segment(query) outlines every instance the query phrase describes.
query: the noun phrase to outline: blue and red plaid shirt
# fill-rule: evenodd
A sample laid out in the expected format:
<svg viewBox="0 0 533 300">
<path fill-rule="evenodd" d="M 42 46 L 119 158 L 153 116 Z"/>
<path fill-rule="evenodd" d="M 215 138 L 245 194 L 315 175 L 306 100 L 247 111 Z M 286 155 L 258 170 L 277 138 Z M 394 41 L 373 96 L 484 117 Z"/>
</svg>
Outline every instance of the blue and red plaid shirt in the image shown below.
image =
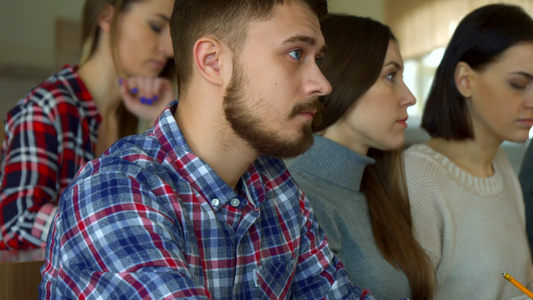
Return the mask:
<svg viewBox="0 0 533 300">
<path fill-rule="evenodd" d="M 5 119 L 5 129 L 6 139 L 0 151 L 1 168 L 0 181 L 0 249 L 45 247 L 49 227 L 55 213 L 60 195 L 76 175 L 77 171 L 87 162 L 94 158 L 94 148 L 97 136 L 97 128 L 101 119 L 90 94 L 76 72 L 78 67 L 65 66 L 59 73 L 52 76 L 35 88 L 8 113 Z"/>
<path fill-rule="evenodd" d="M 238 194 L 231 188 L 203 161 L 192 153 L 174 119 L 177 102 L 172 102 L 162 114 L 153 128 L 143 135 L 132 136 L 119 140 L 101 157 L 88 163 L 62 195 L 56 217 L 50 231 L 40 287 L 40 298 L 113 299 L 172 299 L 185 297 L 208 299 L 373 299 L 372 295 L 350 283 L 343 265 L 332 253 L 305 196 L 295 184 L 282 161 L 266 157 L 259 157 L 242 177 Z"/>
</svg>

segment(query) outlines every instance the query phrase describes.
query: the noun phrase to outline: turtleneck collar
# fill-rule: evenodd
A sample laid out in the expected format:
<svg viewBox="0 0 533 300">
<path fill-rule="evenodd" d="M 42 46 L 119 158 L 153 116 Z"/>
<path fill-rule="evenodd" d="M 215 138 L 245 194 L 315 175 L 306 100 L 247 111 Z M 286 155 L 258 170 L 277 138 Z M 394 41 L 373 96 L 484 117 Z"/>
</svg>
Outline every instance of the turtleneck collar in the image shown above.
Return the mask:
<svg viewBox="0 0 533 300">
<path fill-rule="evenodd" d="M 325 179 L 331 183 L 350 190 L 359 191 L 361 184 L 363 173 L 367 165 L 376 163 L 374 159 L 357 153 L 350 149 L 331 140 L 315 134 L 314 137 L 314 145 L 308 151 L 289 162 L 289 166 L 293 164 L 301 171 L 313 173 Z"/>
</svg>

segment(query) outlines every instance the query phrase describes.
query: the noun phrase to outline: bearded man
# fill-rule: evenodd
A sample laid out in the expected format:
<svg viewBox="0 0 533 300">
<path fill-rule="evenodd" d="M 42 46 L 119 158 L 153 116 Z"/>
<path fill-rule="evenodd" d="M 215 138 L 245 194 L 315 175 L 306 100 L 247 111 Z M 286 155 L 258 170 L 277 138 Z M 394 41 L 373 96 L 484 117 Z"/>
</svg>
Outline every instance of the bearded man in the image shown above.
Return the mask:
<svg viewBox="0 0 533 300">
<path fill-rule="evenodd" d="M 298 155 L 311 146 L 313 141 L 311 124 L 319 112 L 318 97 L 329 93 L 332 88 L 316 64 L 325 53 L 325 45 L 318 19 L 328 13 L 326 0 L 176 0 L 171 19 L 171 27 L 180 99 L 170 104 L 148 132 L 142 135 L 127 137 L 116 143 L 101 157 L 88 163 L 61 197 L 57 215 L 48 240 L 46 258 L 40 290 L 42 298 L 101 298 L 105 299 L 142 298 L 164 299 L 185 297 L 207 299 L 373 299 L 372 295 L 351 283 L 342 264 L 331 251 L 306 198 L 294 182 L 281 159 Z"/>
</svg>

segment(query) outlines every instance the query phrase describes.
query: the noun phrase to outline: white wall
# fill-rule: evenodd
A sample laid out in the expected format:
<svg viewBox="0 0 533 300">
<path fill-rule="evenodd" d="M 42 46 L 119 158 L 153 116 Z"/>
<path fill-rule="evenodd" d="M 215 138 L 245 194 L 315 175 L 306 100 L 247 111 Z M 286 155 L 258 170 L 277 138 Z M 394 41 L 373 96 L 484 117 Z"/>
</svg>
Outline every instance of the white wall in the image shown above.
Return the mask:
<svg viewBox="0 0 533 300">
<path fill-rule="evenodd" d="M 1 0 L 0 7 L 0 120 L 2 120 L 9 109 L 33 87 L 57 70 L 55 51 L 55 25 L 57 19 L 74 20 L 80 20 L 84 0 Z"/>
<path fill-rule="evenodd" d="M 84 0 L 2 0 L 0 7 L 0 64 L 13 63 L 15 62 L 20 64 L 27 65 L 49 67 L 51 68 L 55 66 L 54 48 L 55 46 L 55 38 L 54 34 L 56 18 L 75 19 L 80 19 Z"/>
</svg>

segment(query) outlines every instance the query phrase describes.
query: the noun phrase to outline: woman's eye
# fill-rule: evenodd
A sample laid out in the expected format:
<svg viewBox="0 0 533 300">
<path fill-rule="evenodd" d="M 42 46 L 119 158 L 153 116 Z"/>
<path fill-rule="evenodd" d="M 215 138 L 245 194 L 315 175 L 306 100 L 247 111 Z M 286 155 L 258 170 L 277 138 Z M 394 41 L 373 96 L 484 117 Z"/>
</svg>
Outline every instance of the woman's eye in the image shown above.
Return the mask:
<svg viewBox="0 0 533 300">
<path fill-rule="evenodd" d="M 515 89 L 520 90 L 525 89 L 526 86 L 518 84 L 512 83 L 511 82 L 511 86 Z"/>
<path fill-rule="evenodd" d="M 395 80 L 395 79 L 397 72 L 391 72 L 393 73 L 388 73 L 386 76 L 387 80 L 394 82 Z"/>
<path fill-rule="evenodd" d="M 289 54 L 292 57 L 298 60 L 300 59 L 302 54 L 302 50 L 292 50 L 294 51 L 290 51 Z"/>
<path fill-rule="evenodd" d="M 150 28 L 155 32 L 158 33 L 160 33 L 162 30 L 163 29 L 159 26 L 155 24 L 151 23 L 149 23 Z"/>
<path fill-rule="evenodd" d="M 511 87 L 517 90 L 522 90 L 528 88 L 530 84 L 530 82 L 510 82 Z"/>
</svg>

